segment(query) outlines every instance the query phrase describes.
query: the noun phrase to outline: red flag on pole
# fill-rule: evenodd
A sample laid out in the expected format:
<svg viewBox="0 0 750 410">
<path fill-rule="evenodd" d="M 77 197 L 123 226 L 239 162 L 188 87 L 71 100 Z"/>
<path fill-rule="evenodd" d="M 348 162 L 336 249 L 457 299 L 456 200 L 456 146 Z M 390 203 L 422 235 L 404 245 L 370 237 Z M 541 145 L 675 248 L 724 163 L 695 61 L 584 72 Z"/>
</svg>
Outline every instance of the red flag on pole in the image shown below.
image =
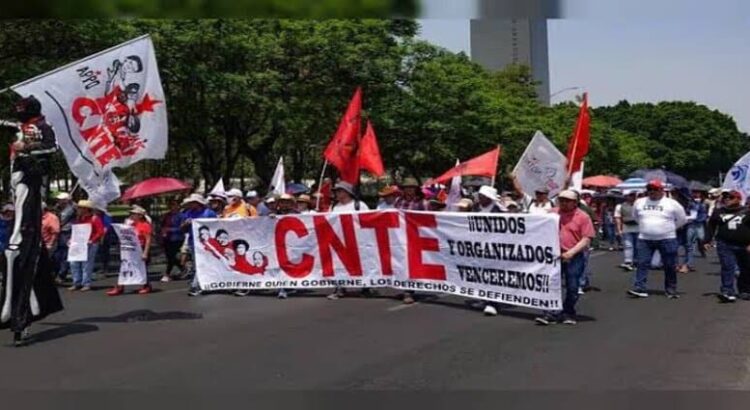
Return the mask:
<svg viewBox="0 0 750 410">
<path fill-rule="evenodd" d="M 588 109 L 587 93 L 584 93 L 583 100 L 574 132 L 569 143 L 567 155 L 568 165 L 568 175 L 571 175 L 581 169 L 581 164 L 583 159 L 587 154 L 589 150 L 590 136 L 590 123 L 591 119 Z"/>
<path fill-rule="evenodd" d="M 370 172 L 372 174 L 376 176 L 383 176 L 385 172 L 376 136 L 374 130 L 370 121 L 368 121 L 365 134 L 361 141 L 359 148 L 359 167 Z"/>
<path fill-rule="evenodd" d="M 467 175 L 476 176 L 494 177 L 496 174 L 501 150 L 499 146 L 493 150 L 474 158 L 464 162 L 449 170 L 439 177 L 429 182 L 432 183 L 442 183 L 447 181 L 456 176 L 463 176 Z"/>
<path fill-rule="evenodd" d="M 324 152 L 324 158 L 332 165 L 338 169 L 342 180 L 353 184 L 357 184 L 359 176 L 358 146 L 361 126 L 362 90 L 358 87 L 341 121 L 337 131 Z"/>
</svg>

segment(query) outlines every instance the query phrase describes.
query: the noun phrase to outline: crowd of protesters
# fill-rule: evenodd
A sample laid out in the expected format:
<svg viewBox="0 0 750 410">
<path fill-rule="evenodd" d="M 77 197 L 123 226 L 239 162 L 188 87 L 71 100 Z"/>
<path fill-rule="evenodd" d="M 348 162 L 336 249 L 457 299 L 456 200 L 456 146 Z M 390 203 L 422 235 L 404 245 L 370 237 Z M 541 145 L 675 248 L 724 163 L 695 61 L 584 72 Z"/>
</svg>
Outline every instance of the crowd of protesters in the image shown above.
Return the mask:
<svg viewBox="0 0 750 410">
<path fill-rule="evenodd" d="M 715 246 L 721 266 L 720 302 L 731 303 L 739 299 L 750 300 L 750 220 L 741 192 L 715 189 L 708 191 L 671 189 L 659 180 L 650 181 L 644 188 L 600 193 L 584 190 L 564 190 L 550 200 L 548 190 L 540 189 L 532 196 L 524 194 L 515 179 L 512 191 L 501 193 L 488 184 L 475 189 L 462 188 L 459 200 L 447 203 L 449 195 L 444 186 L 424 187 L 414 178 L 404 178 L 400 184 L 384 186 L 378 193 L 376 210 L 450 211 L 457 212 L 558 214 L 564 291 L 562 312 L 546 312 L 535 321 L 543 326 L 556 323 L 577 324 L 576 302 L 591 286 L 590 256 L 593 250 L 622 251 L 622 270 L 635 272 L 632 286 L 626 293 L 635 299 L 649 297 L 647 285 L 649 270 L 664 269 L 664 291 L 667 298 L 678 299 L 678 276 L 695 270 L 695 257 L 705 257 L 707 249 Z M 144 207 L 133 204 L 124 223 L 133 227 L 143 251 L 143 259 L 148 266 L 156 243 L 162 248 L 166 265 L 160 280 L 190 279 L 189 296 L 202 295 L 192 260 L 196 244 L 205 238 L 193 238 L 192 221 L 196 219 L 272 217 L 291 214 L 364 212 L 371 209 L 359 196 L 356 187 L 345 182 L 337 182 L 330 191 L 330 195 L 303 193 L 260 196 L 255 189 L 244 194 L 237 188 L 205 195 L 194 193 L 181 200 L 169 199 L 155 231 L 154 223 Z M 117 241 L 112 226 L 112 218 L 107 209 L 87 200 L 73 201 L 69 194 L 57 194 L 53 207 L 44 205 L 43 236 L 45 248 L 54 258 L 57 284 L 69 283 L 69 291 L 88 292 L 95 278 L 95 264 L 98 259 L 103 272 L 108 272 L 111 247 Z M 67 262 L 72 230 L 75 224 L 91 224 L 87 260 L 83 262 Z M 0 212 L 0 249 L 4 249 L 14 222 L 13 205 L 4 205 Z M 491 317 L 504 307 L 494 302 L 468 301 L 470 305 Z M 402 296 L 403 303 L 412 304 L 421 296 L 407 290 Z M 333 301 L 348 295 L 347 289 L 337 288 L 327 297 Z M 105 294 L 117 297 L 125 292 L 124 286 L 115 286 Z M 152 286 L 148 282 L 137 290 L 138 295 L 151 293 Z M 293 291 L 279 288 L 277 296 L 285 300 Z M 249 289 L 233 292 L 237 296 L 251 296 Z M 367 288 L 360 290 L 364 296 L 373 295 L 373 290 Z"/>
</svg>

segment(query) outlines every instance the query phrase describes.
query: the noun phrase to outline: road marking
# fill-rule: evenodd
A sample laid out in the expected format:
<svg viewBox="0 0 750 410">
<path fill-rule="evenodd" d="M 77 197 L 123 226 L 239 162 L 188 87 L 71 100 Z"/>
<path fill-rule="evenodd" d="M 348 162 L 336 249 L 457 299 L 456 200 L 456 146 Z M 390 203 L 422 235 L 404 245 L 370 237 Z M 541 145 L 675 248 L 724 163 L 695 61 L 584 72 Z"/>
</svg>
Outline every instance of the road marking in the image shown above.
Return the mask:
<svg viewBox="0 0 750 410">
<path fill-rule="evenodd" d="M 415 302 L 411 304 L 402 304 L 388 308 L 387 311 L 393 312 L 398 311 L 409 308 L 415 306 L 419 304 L 419 302 Z"/>
</svg>

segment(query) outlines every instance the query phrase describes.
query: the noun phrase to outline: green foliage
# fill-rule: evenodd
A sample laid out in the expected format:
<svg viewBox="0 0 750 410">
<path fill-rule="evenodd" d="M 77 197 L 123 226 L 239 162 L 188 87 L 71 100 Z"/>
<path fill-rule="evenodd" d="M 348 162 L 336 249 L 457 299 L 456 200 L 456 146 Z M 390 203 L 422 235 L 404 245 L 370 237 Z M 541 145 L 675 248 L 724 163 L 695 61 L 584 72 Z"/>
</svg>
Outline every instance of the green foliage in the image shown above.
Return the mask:
<svg viewBox="0 0 750 410">
<path fill-rule="evenodd" d="M 570 103 L 547 107 L 537 103 L 534 82 L 528 67 L 514 65 L 496 73 L 487 72 L 463 54 L 456 54 L 415 39 L 418 26 L 411 20 L 322 20 L 234 19 L 174 20 L 122 19 L 114 20 L 19 20 L 0 22 L 0 82 L 6 87 L 145 33 L 152 34 L 169 108 L 170 146 L 166 160 L 138 164 L 123 171 L 123 179 L 130 182 L 154 175 L 169 175 L 212 183 L 219 178 L 252 178 L 268 182 L 279 155 L 284 155 L 290 180 L 317 179 L 322 162 L 321 153 L 335 131 L 341 115 L 357 86 L 363 86 L 365 115 L 374 123 L 387 169 L 393 174 L 433 177 L 453 165 L 457 158 L 466 159 L 502 145 L 501 173 L 509 173 L 537 128 L 546 134 L 564 153 L 577 117 L 578 105 Z M 748 136 L 739 132 L 732 118 L 694 103 L 622 104 L 592 110 L 591 149 L 587 159 L 586 174 L 610 173 L 624 176 L 638 168 L 664 166 L 691 178 L 705 179 L 728 167 L 748 149 Z M 0 96 L 0 112 L 8 118 L 14 97 L 10 92 Z M 64 177 L 68 173 L 63 160 L 53 163 L 52 177 Z"/>
<path fill-rule="evenodd" d="M 354 18 L 358 17 L 385 18 L 396 16 L 405 17 L 415 17 L 420 9 L 416 0 L 224 0 L 78 0 L 56 1 L 30 0 L 23 2 L 6 2 L 0 10 L 0 16 L 6 18 L 32 17 L 37 18 L 93 18 L 127 16 L 180 18 L 229 17 L 243 16 L 252 17 L 310 18 Z"/>
</svg>

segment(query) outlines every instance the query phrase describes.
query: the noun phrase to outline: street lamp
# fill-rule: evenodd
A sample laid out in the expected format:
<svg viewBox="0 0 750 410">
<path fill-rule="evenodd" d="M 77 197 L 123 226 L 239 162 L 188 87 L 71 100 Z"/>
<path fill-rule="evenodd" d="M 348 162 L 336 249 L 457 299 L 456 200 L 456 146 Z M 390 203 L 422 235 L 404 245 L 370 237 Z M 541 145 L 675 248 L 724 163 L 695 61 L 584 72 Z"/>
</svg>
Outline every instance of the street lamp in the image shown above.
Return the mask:
<svg viewBox="0 0 750 410">
<path fill-rule="evenodd" d="M 564 92 L 583 89 L 579 86 L 574 86 L 572 87 L 568 87 L 560 90 L 550 95 L 550 99 L 555 96 Z"/>
</svg>

